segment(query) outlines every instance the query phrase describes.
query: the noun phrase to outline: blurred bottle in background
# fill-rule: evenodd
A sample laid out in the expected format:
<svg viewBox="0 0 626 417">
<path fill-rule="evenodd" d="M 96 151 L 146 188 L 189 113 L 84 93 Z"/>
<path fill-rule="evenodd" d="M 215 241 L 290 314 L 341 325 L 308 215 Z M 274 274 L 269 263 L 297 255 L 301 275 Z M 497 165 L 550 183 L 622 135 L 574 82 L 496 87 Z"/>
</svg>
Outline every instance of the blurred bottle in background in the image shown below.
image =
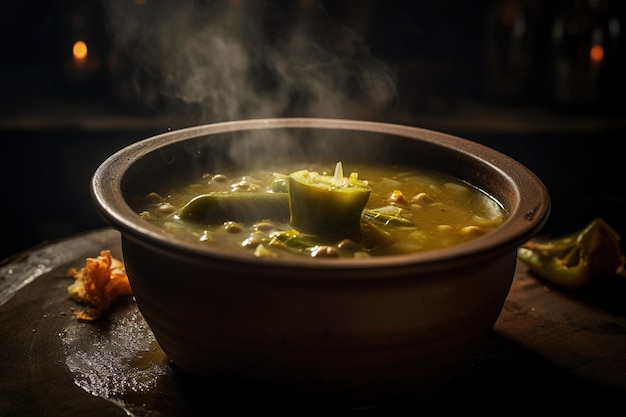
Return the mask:
<svg viewBox="0 0 626 417">
<path fill-rule="evenodd" d="M 621 98 L 626 91 L 623 73 L 626 69 L 625 60 L 623 25 L 626 2 L 615 0 L 562 0 L 558 2 L 542 2 L 535 0 L 493 0 L 485 13 L 485 66 L 484 93 L 488 100 L 513 104 L 527 104 L 565 111 L 583 111 L 588 113 L 625 110 Z"/>
<path fill-rule="evenodd" d="M 486 11 L 485 18 L 485 32 L 484 36 L 486 65 L 484 88 L 488 99 L 500 102 L 515 103 L 536 101 L 535 93 L 537 89 L 533 82 L 533 74 L 541 69 L 536 67 L 541 63 L 540 58 L 537 54 L 539 50 L 542 34 L 540 15 L 541 10 L 537 2 L 530 0 L 494 0 Z"/>
<path fill-rule="evenodd" d="M 576 109 L 588 111 L 595 109 L 605 110 L 617 97 L 615 93 L 623 90 L 624 81 L 620 69 L 623 65 L 623 60 L 620 56 L 620 50 L 623 46 L 622 24 L 618 2 L 606 0 L 563 0 L 553 22 L 551 30 L 551 78 L 553 82 L 551 91 L 553 103 L 559 108 L 571 110 Z"/>
</svg>

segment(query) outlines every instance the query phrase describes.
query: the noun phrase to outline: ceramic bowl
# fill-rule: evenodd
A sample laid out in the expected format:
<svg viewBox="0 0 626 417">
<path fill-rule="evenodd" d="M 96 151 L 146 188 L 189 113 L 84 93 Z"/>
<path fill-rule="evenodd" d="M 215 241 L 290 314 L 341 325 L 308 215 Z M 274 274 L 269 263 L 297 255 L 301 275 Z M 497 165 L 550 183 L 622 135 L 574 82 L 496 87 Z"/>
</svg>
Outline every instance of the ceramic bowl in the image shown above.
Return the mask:
<svg viewBox="0 0 626 417">
<path fill-rule="evenodd" d="M 91 190 L 95 208 L 121 234 L 123 257 L 137 305 L 164 352 L 178 369 L 197 377 L 276 388 L 280 395 L 301 395 L 317 401 L 334 401 L 352 406 L 369 406 L 406 398 L 427 398 L 467 367 L 489 335 L 501 311 L 514 276 L 517 247 L 540 232 L 549 215 L 550 197 L 541 179 L 509 156 L 469 140 L 436 131 L 387 123 L 335 119 L 281 118 L 224 122 L 187 128 L 144 139 L 115 153 L 103 162 L 92 177 Z M 508 212 L 508 219 L 493 232 L 450 248 L 410 254 L 354 259 L 270 259 L 230 254 L 209 245 L 202 246 L 175 238 L 140 217 L 128 201 L 162 181 L 182 181 L 203 171 L 232 166 L 252 167 L 289 160 L 304 155 L 319 161 L 357 160 L 410 164 L 445 172 L 480 188 L 498 200 Z"/>
</svg>

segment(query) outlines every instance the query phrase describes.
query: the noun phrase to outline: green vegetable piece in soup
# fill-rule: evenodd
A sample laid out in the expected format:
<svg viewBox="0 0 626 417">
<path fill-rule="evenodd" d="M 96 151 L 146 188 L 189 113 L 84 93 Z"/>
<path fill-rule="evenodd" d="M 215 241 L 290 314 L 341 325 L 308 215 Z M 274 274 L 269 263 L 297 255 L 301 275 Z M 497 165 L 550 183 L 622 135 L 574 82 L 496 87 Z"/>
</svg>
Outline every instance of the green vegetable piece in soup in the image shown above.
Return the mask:
<svg viewBox="0 0 626 417">
<path fill-rule="evenodd" d="M 362 218 L 362 222 L 365 223 L 371 222 L 372 223 L 381 224 L 386 226 L 407 227 L 415 227 L 414 223 L 410 220 L 399 215 L 388 214 L 376 209 L 366 209 L 363 213 Z"/>
<path fill-rule="evenodd" d="M 287 193 L 257 192 L 213 192 L 196 196 L 180 209 L 177 215 L 182 220 L 199 223 L 214 224 L 220 224 L 227 221 L 249 222 L 268 218 L 278 220 L 285 220 L 289 218 L 289 205 Z"/>
<path fill-rule="evenodd" d="M 292 227 L 307 233 L 323 235 L 339 235 L 348 234 L 358 231 L 360 226 L 362 213 L 368 201 L 370 194 L 370 188 L 366 181 L 359 180 L 356 173 L 351 174 L 350 177 L 344 177 L 341 161 L 336 166 L 334 176 L 321 175 L 307 170 L 299 170 L 289 175 L 289 187 L 290 223 Z"/>
</svg>

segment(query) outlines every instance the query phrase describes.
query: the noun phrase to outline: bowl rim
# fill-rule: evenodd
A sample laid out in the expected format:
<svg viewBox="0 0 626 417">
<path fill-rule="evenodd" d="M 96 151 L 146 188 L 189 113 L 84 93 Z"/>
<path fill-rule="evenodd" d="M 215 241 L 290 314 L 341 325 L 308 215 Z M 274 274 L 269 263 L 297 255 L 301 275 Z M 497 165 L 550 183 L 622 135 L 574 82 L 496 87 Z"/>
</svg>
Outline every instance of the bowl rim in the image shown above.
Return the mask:
<svg viewBox="0 0 626 417">
<path fill-rule="evenodd" d="M 137 141 L 113 153 L 100 164 L 92 176 L 89 189 L 93 204 L 101 217 L 125 237 L 149 245 L 162 251 L 173 252 L 183 256 L 269 266 L 302 267 L 317 269 L 377 269 L 421 264 L 433 266 L 446 264 L 453 259 L 457 262 L 474 262 L 482 258 L 512 251 L 538 233 L 547 222 L 551 207 L 550 196 L 544 183 L 528 168 L 513 158 L 494 149 L 465 138 L 438 131 L 412 126 L 386 122 L 328 118 L 288 117 L 239 120 L 211 123 L 172 130 Z M 162 147 L 196 137 L 230 132 L 278 128 L 301 128 L 347 130 L 380 133 L 420 140 L 468 154 L 495 169 L 509 182 L 521 186 L 515 188 L 517 205 L 509 210 L 509 216 L 501 226 L 487 234 L 451 247 L 414 253 L 372 257 L 363 259 L 313 259 L 305 257 L 266 258 L 228 252 L 212 245 L 203 246 L 164 234 L 158 227 L 142 219 L 124 199 L 121 185 L 125 174 L 136 160 Z"/>
</svg>

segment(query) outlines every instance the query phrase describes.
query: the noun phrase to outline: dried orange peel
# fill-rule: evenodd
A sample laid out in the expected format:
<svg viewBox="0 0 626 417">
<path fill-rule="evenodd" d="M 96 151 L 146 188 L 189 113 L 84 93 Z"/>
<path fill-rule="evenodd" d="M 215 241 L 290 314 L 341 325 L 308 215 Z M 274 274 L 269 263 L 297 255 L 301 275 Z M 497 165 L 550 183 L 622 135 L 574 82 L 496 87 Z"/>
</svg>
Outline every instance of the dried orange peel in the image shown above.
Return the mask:
<svg viewBox="0 0 626 417">
<path fill-rule="evenodd" d="M 84 310 L 74 313 L 80 321 L 93 321 L 100 317 L 102 313 L 109 309 L 113 300 L 121 295 L 132 295 L 132 290 L 122 261 L 113 257 L 109 250 L 103 250 L 98 257 L 86 259 L 85 265 L 82 269 L 72 268 L 68 271 L 75 281 L 67 288 L 69 295 L 77 302 L 88 305 Z"/>
</svg>

